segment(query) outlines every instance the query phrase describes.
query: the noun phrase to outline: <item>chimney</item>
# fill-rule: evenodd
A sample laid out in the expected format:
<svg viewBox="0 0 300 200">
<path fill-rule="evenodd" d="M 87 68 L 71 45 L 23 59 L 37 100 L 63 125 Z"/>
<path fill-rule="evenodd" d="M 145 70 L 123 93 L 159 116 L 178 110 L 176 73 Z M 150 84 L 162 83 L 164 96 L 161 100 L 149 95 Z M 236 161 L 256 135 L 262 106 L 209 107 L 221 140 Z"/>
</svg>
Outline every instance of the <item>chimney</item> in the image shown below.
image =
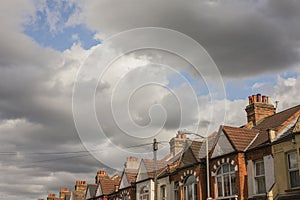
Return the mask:
<svg viewBox="0 0 300 200">
<path fill-rule="evenodd" d="M 75 187 L 75 191 L 85 191 L 87 186 L 86 183 L 86 181 L 82 181 L 78 180 L 77 179 Z"/>
<path fill-rule="evenodd" d="M 95 183 L 98 184 L 100 179 L 101 178 L 105 177 L 109 178 L 108 175 L 108 173 L 106 171 L 102 170 L 98 170 L 97 174 L 95 178 Z"/>
<path fill-rule="evenodd" d="M 69 189 L 67 188 L 60 188 L 60 192 L 59 197 L 64 199 L 68 193 L 70 193 Z"/>
<path fill-rule="evenodd" d="M 48 200 L 55 200 L 56 198 L 56 194 L 50 193 L 49 192 L 47 199 Z"/>
<path fill-rule="evenodd" d="M 247 121 L 248 123 L 252 122 L 254 126 L 255 126 L 261 122 L 261 120 L 262 120 L 267 117 L 275 114 L 275 107 L 270 102 L 270 97 L 265 96 L 261 96 L 261 94 L 257 94 L 248 97 L 249 101 L 249 105 L 247 106 L 245 110 L 247 113 Z"/>
<path fill-rule="evenodd" d="M 125 168 L 128 169 L 138 169 L 139 167 L 140 161 L 139 163 L 139 158 L 130 156 L 129 158 L 128 156 L 125 164 Z"/>
<path fill-rule="evenodd" d="M 175 137 L 172 138 L 169 143 L 170 147 L 170 154 L 171 152 L 174 157 L 177 153 L 178 153 L 184 148 L 185 142 L 187 139 L 186 134 L 182 131 L 178 131 L 178 132 Z"/>
</svg>

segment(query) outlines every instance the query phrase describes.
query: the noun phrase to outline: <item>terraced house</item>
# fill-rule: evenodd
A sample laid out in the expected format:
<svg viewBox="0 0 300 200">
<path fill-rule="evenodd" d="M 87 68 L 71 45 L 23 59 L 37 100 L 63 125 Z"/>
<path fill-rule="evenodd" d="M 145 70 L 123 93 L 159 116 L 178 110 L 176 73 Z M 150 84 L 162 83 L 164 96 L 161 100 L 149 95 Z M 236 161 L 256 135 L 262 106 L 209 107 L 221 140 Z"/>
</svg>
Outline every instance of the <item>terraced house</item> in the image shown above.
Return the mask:
<svg viewBox="0 0 300 200">
<path fill-rule="evenodd" d="M 131 157 L 127 158 L 121 178 L 117 175 L 110 176 L 103 170 L 98 171 L 95 184 L 90 184 L 76 188 L 86 191 L 85 199 L 122 200 L 154 200 L 156 195 L 158 200 L 204 200 L 210 197 L 217 200 L 269 200 L 300 199 L 300 178 L 299 174 L 300 136 L 300 105 L 278 112 L 267 96 L 257 94 L 248 97 L 249 102 L 245 109 L 247 123 L 237 127 L 221 125 L 218 131 L 211 134 L 206 139 L 192 140 L 187 137 L 188 132 L 180 131 L 170 141 L 170 153 L 162 159 L 157 161 L 157 170 L 155 170 L 154 160 L 148 159 Z M 69 199 L 76 199 L 74 193 Z M 155 176 L 157 181 L 155 186 Z"/>
</svg>

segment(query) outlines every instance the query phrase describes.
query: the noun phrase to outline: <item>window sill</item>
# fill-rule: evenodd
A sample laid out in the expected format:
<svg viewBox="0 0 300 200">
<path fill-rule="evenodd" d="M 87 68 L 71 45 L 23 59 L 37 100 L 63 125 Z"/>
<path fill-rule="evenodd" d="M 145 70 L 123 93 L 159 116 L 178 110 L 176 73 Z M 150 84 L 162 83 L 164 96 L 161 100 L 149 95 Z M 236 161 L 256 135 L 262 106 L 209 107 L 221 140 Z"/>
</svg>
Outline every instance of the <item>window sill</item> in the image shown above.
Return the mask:
<svg viewBox="0 0 300 200">
<path fill-rule="evenodd" d="M 300 187 L 296 187 L 298 188 L 293 188 L 285 190 L 285 192 L 296 192 L 300 191 Z"/>
<path fill-rule="evenodd" d="M 266 193 L 263 193 L 259 194 L 253 194 L 252 197 L 255 197 L 266 196 Z"/>
<path fill-rule="evenodd" d="M 237 198 L 239 196 L 237 195 L 233 195 L 233 196 L 219 197 L 216 198 L 216 200 L 220 200 L 233 198 Z"/>
</svg>

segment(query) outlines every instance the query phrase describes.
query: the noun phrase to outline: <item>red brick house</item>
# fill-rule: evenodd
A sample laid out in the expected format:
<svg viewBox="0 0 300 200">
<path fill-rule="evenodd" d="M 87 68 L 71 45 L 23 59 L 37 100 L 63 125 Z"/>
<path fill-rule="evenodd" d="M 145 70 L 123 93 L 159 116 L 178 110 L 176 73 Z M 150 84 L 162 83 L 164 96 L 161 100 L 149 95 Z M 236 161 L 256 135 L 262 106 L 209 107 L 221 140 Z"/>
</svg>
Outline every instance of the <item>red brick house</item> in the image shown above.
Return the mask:
<svg viewBox="0 0 300 200">
<path fill-rule="evenodd" d="M 247 191 L 247 172 L 245 156 L 245 151 L 251 142 L 259 132 L 256 130 L 251 130 L 243 128 L 232 127 L 228 126 L 221 126 L 216 137 L 216 140 L 213 149 L 211 153 L 210 165 L 212 193 L 214 198 L 219 199 L 247 199 L 248 194 Z"/>
<path fill-rule="evenodd" d="M 249 96 L 249 106 L 246 108 L 248 120 L 248 124 L 254 124 L 251 120 L 251 109 L 253 109 L 253 105 L 255 105 L 256 109 L 260 109 L 260 113 L 256 113 L 254 118 L 258 118 L 263 114 L 263 110 L 265 109 L 269 110 L 265 113 L 264 117 L 257 121 L 255 125 L 250 129 L 254 130 L 258 130 L 259 134 L 256 136 L 247 149 L 246 154 L 247 161 L 248 187 L 248 195 L 249 199 L 272 199 L 273 197 L 270 193 L 275 183 L 274 164 L 274 157 L 272 153 L 272 142 L 281 136 L 285 132 L 293 126 L 300 115 L 300 106 L 296 106 L 282 111 L 275 114 L 275 109 L 273 105 L 269 104 L 260 100 L 258 95 L 253 103 L 253 96 L 251 99 Z"/>
<path fill-rule="evenodd" d="M 273 198 L 267 194 L 272 188 L 275 182 L 274 173 L 274 162 L 271 147 L 271 142 L 288 129 L 294 122 L 300 114 L 300 105 L 275 114 L 276 109 L 269 101 L 268 97 L 257 94 L 249 97 L 249 104 L 246 108 L 247 116 L 248 121 L 246 125 L 239 127 L 221 126 L 218 132 L 216 140 L 211 153 L 210 165 L 211 177 L 211 183 L 214 199 L 264 199 Z"/>
</svg>

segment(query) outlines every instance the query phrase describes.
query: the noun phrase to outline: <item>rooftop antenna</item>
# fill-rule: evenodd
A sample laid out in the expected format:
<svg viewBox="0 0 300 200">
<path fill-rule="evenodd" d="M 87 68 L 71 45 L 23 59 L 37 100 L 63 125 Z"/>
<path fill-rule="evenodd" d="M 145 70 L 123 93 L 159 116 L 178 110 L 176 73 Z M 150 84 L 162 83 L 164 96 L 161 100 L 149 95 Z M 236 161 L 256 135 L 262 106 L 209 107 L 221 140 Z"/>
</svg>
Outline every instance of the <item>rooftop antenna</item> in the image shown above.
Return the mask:
<svg viewBox="0 0 300 200">
<path fill-rule="evenodd" d="M 275 102 L 275 110 L 277 110 L 278 105 L 279 101 L 277 99 Z"/>
</svg>

